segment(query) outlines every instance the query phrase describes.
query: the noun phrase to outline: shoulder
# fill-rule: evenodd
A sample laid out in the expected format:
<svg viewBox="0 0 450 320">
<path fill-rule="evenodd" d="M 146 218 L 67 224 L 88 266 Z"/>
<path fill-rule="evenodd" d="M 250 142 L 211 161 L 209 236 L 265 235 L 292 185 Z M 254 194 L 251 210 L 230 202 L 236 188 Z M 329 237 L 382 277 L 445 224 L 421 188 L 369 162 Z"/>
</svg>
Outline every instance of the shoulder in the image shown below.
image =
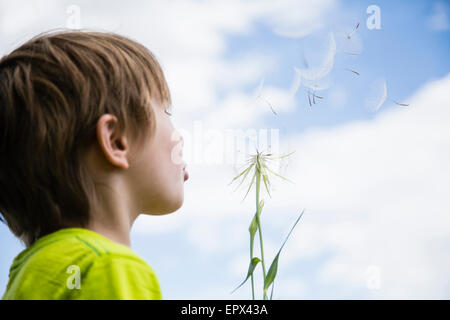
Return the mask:
<svg viewBox="0 0 450 320">
<path fill-rule="evenodd" d="M 159 282 L 156 274 L 151 266 L 130 248 L 112 241 L 104 237 L 89 233 L 77 234 L 73 239 L 66 239 L 76 248 L 78 253 L 73 252 L 73 257 L 78 257 L 70 262 L 72 267 L 71 274 L 74 277 L 79 276 L 79 289 L 66 291 L 69 299 L 162 299 Z M 77 266 L 77 261 L 82 262 Z"/>
<path fill-rule="evenodd" d="M 114 242 L 102 236 L 91 231 L 79 230 L 67 230 L 54 236 L 50 236 L 24 251 L 16 258 L 10 270 L 10 282 L 7 290 L 17 293 L 25 298 L 33 296 L 42 299 L 162 299 L 158 279 L 153 269 L 138 255 L 128 247 Z M 41 290 L 29 290 L 35 287 Z"/>
<path fill-rule="evenodd" d="M 85 274 L 80 274 L 82 280 L 81 289 L 85 291 L 82 298 L 91 299 L 162 299 L 159 282 L 155 272 L 145 261 L 132 255 L 113 252 L 95 259 L 88 270 L 85 270 Z"/>
</svg>

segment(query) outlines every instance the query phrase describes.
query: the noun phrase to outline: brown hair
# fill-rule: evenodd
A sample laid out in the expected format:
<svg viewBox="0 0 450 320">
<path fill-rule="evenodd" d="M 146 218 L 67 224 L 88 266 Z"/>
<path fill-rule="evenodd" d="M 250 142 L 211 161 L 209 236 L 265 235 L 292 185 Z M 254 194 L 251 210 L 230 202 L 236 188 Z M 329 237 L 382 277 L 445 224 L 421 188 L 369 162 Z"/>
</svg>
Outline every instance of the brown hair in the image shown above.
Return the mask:
<svg viewBox="0 0 450 320">
<path fill-rule="evenodd" d="M 170 93 L 162 70 L 153 54 L 142 45 L 125 37 L 112 33 L 77 31 L 51 31 L 35 37 L 0 59 L 0 211 L 10 230 L 28 246 L 41 237 L 64 227 L 85 227 L 89 220 L 91 196 L 94 190 L 81 157 L 88 146 L 95 141 L 97 120 L 106 112 L 118 117 L 120 129 L 129 134 L 138 145 L 143 137 L 153 136 L 155 126 L 152 102 L 156 100 L 161 106 L 171 105 Z"/>
</svg>

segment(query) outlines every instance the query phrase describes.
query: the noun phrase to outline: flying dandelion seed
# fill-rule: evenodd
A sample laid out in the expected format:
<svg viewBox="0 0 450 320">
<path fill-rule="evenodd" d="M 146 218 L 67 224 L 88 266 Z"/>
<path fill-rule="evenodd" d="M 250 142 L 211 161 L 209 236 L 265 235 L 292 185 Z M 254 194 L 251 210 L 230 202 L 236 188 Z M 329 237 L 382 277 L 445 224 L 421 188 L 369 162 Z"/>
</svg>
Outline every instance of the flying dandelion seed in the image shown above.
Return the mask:
<svg viewBox="0 0 450 320">
<path fill-rule="evenodd" d="M 304 69 L 294 68 L 301 78 L 303 80 L 314 82 L 323 78 L 330 73 L 333 68 L 334 64 L 334 59 L 336 52 L 336 44 L 334 34 L 330 32 L 330 37 L 328 49 L 324 59 L 321 65 L 317 67 L 310 67 L 307 62 L 305 63 L 307 67 Z"/>
<path fill-rule="evenodd" d="M 334 68 L 346 71 L 351 72 L 356 75 L 359 76 L 360 76 L 360 73 L 357 71 L 353 69 L 346 67 L 339 67 L 337 66 Z"/>
<path fill-rule="evenodd" d="M 269 106 L 274 114 L 277 115 L 277 114 L 272 105 L 267 99 L 263 98 Z"/>
<path fill-rule="evenodd" d="M 308 91 L 307 89 L 315 91 L 320 91 L 328 89 L 332 84 L 331 78 L 327 76 L 321 79 L 314 81 L 310 81 L 303 79 L 302 78 L 301 72 L 298 68 L 294 67 L 295 75 L 295 79 L 292 86 L 291 87 L 291 94 L 295 95 L 298 90 L 303 86 L 303 90 Z"/>
<path fill-rule="evenodd" d="M 322 99 L 324 98 L 321 96 L 316 95 L 315 92 L 310 92 L 312 91 L 308 90 L 308 97 L 310 108 L 311 106 L 311 96 L 312 98 L 313 104 L 316 104 L 316 102 L 315 98 Z"/>
<path fill-rule="evenodd" d="M 334 66 L 334 60 L 336 52 L 336 43 L 332 32 L 328 34 L 328 44 L 325 49 L 325 53 L 321 61 L 315 66 L 311 66 L 304 53 L 301 54 L 301 62 L 302 68 L 294 67 L 295 77 L 291 87 L 291 95 L 293 96 L 297 93 L 301 86 L 307 94 L 309 106 L 316 103 L 316 99 L 318 96 L 311 93 L 327 89 L 331 86 L 331 80 L 329 75 Z M 318 56 L 321 57 L 320 53 Z"/>
<path fill-rule="evenodd" d="M 409 106 L 409 104 L 402 103 L 396 102 L 396 101 L 389 98 L 388 97 L 389 100 L 400 106 Z"/>
<path fill-rule="evenodd" d="M 317 83 L 313 83 L 305 82 L 305 86 L 301 88 L 306 92 L 308 100 L 308 103 L 311 109 L 312 105 L 312 104 L 316 104 L 316 102 L 315 98 L 322 99 L 323 99 L 323 96 L 320 96 L 315 93 L 318 91 L 320 91 L 328 89 L 331 85 L 331 80 L 327 77 L 326 79 L 322 79 L 320 85 Z M 312 102 L 311 104 L 311 100 L 312 98 Z M 296 69 L 295 66 L 294 69 Z"/>
<path fill-rule="evenodd" d="M 301 89 L 306 92 L 308 99 L 308 103 L 311 108 L 312 104 L 316 104 L 315 98 L 322 99 L 323 99 L 323 96 L 320 96 L 316 94 L 316 92 L 325 90 L 331 87 L 332 85 L 332 79 L 328 76 L 326 76 L 326 77 L 317 81 L 312 82 L 308 81 L 304 81 L 303 83 L 304 85 Z M 294 66 L 294 70 L 297 72 L 296 68 Z M 311 104 L 311 100 L 312 98 L 312 102 Z"/>
<path fill-rule="evenodd" d="M 290 93 L 291 97 L 295 96 L 295 95 L 298 91 L 301 85 L 301 77 L 294 69 L 295 73 L 294 71 L 295 76 L 291 86 Z"/>
<path fill-rule="evenodd" d="M 347 39 L 350 39 L 353 34 L 355 33 L 358 28 L 360 24 L 360 22 L 357 22 L 356 26 L 355 27 L 351 33 L 347 35 Z"/>
<path fill-rule="evenodd" d="M 277 115 L 276 111 L 275 111 L 273 106 L 267 99 L 262 96 L 262 91 L 264 84 L 264 79 L 263 77 L 257 89 L 257 95 L 255 99 L 262 99 L 270 108 L 272 112 L 276 115 Z"/>
<path fill-rule="evenodd" d="M 349 68 L 345 68 L 345 70 L 349 71 L 359 76 L 360 74 L 360 73 L 354 70 Z"/>
<path fill-rule="evenodd" d="M 370 88 L 368 97 L 365 100 L 364 105 L 366 109 L 370 112 L 377 112 L 384 103 L 386 101 L 387 95 L 387 88 L 386 81 L 383 79 L 377 79 L 372 83 Z"/>
<path fill-rule="evenodd" d="M 325 51 L 324 57 L 318 66 L 311 66 L 303 52 L 301 56 L 301 60 L 302 68 L 294 67 L 295 74 L 296 76 L 291 87 L 291 94 L 295 95 L 295 94 L 299 89 L 301 84 L 303 85 L 303 89 L 307 92 L 309 105 L 315 104 L 316 102 L 317 95 L 310 93 L 327 89 L 331 86 L 329 75 L 334 66 L 334 60 L 336 52 L 336 44 L 333 33 L 328 33 L 329 41 Z"/>
<path fill-rule="evenodd" d="M 335 33 L 336 44 L 337 48 L 337 52 L 343 53 L 347 55 L 351 55 L 355 56 L 360 55 L 363 49 L 362 41 L 360 37 L 357 32 L 356 32 L 359 26 L 359 21 L 356 27 L 350 30 L 347 28 L 338 29 Z"/>
<path fill-rule="evenodd" d="M 260 97 L 262 93 L 262 89 L 264 84 L 264 79 L 265 81 L 264 77 L 263 77 L 260 82 L 257 89 L 257 94 L 256 98 L 259 98 Z"/>
<path fill-rule="evenodd" d="M 314 91 L 312 94 L 313 96 L 314 102 L 315 100 L 315 98 L 322 99 L 324 98 L 321 96 L 316 95 Z"/>
<path fill-rule="evenodd" d="M 387 85 L 385 79 L 377 79 L 372 83 L 369 94 L 365 101 L 365 105 L 366 109 L 370 112 L 377 112 L 387 99 L 388 100 L 400 106 L 409 106 L 409 104 L 404 103 L 400 103 L 388 97 L 387 92 Z"/>
</svg>

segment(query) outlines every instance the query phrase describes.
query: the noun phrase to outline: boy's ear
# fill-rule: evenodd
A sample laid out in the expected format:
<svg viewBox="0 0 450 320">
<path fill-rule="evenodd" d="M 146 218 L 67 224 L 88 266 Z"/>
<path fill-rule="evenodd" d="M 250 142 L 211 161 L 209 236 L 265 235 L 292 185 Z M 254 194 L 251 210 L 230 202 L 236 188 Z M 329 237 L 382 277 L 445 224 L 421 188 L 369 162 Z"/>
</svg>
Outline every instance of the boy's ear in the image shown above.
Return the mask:
<svg viewBox="0 0 450 320">
<path fill-rule="evenodd" d="M 100 147 L 108 161 L 113 165 L 125 169 L 129 168 L 128 158 L 129 148 L 128 143 L 126 138 L 120 131 L 119 123 L 117 117 L 113 115 L 109 114 L 104 114 L 99 118 L 97 125 L 97 137 Z"/>
</svg>

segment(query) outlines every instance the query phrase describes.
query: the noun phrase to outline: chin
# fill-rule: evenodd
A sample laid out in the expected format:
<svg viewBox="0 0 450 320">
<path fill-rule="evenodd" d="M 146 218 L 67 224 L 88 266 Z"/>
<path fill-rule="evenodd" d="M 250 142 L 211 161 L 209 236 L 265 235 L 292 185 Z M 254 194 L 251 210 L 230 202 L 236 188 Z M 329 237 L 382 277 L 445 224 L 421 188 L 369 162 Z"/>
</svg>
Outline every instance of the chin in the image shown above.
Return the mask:
<svg viewBox="0 0 450 320">
<path fill-rule="evenodd" d="M 159 207 L 144 211 L 143 214 L 150 215 L 165 215 L 170 214 L 176 211 L 182 207 L 184 200 L 183 196 L 178 199 L 174 200 L 172 200 L 169 204 L 169 202 L 162 204 Z"/>
</svg>

